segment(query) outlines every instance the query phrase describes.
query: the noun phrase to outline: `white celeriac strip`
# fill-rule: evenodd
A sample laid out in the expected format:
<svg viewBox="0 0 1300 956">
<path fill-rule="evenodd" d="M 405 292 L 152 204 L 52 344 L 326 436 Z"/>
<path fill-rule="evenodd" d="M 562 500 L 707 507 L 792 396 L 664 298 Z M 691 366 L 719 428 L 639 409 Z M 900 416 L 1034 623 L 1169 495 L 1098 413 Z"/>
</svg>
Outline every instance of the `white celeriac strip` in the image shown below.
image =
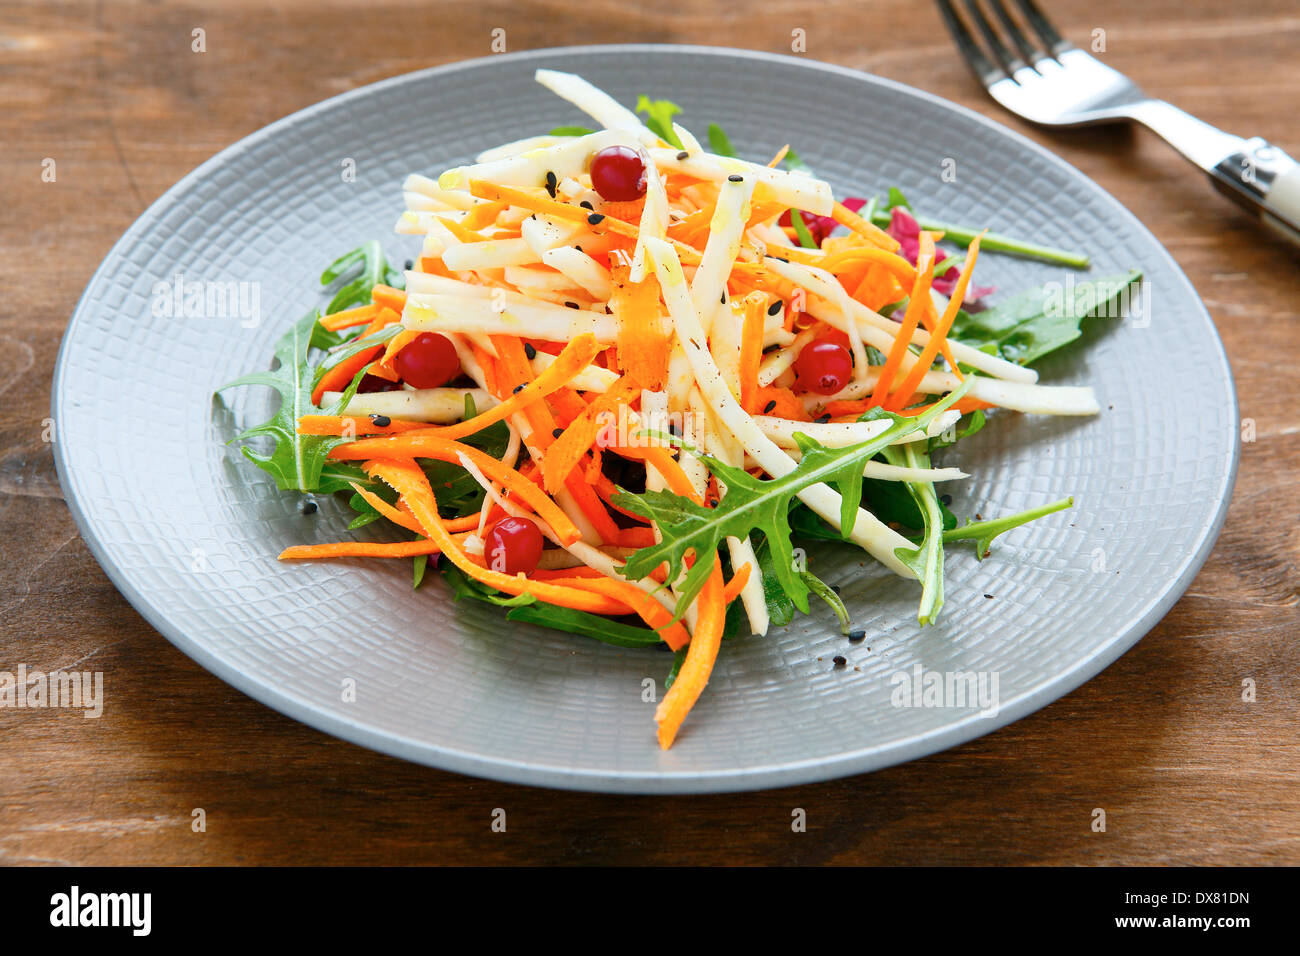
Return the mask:
<svg viewBox="0 0 1300 956">
<path fill-rule="evenodd" d="M 822 180 L 733 158 L 719 156 L 706 152 L 688 152 L 687 159 L 678 159 L 679 150 L 658 147 L 648 150 L 658 168 L 665 170 L 676 170 L 703 180 L 719 183 L 726 182 L 729 175 L 737 173 L 763 184 L 770 189 L 774 200 L 819 215 L 830 215 L 834 202 L 830 185 Z"/>
<path fill-rule="evenodd" d="M 726 542 L 733 572 L 747 564 L 750 566 L 750 575 L 739 595 L 747 616 L 752 634 L 765 635 L 770 627 L 770 617 L 764 592 L 760 566 L 750 539 L 727 536 Z M 718 424 L 710 410 L 705 409 L 702 424 L 705 450 L 723 463 L 740 468 L 743 463 L 743 449 Z M 719 480 L 719 491 L 725 495 L 727 486 Z"/>
<path fill-rule="evenodd" d="M 744 226 L 749 214 L 750 200 L 754 186 L 753 180 L 745 176 L 740 183 L 729 183 L 730 188 L 721 190 L 710 222 L 708 238 L 701 259 L 690 285 L 690 293 L 705 336 L 709 334 L 714 316 L 719 310 L 727 307 L 724 303 L 727 280 L 733 268 L 739 251 Z"/>
<path fill-rule="evenodd" d="M 580 76 L 562 71 L 538 69 L 534 76 L 536 81 L 587 114 L 608 130 L 626 130 L 636 133 L 640 141 L 649 144 L 657 141 L 657 137 L 646 128 L 636 113 L 629 110 L 608 94 Z"/>
<path fill-rule="evenodd" d="M 564 141 L 564 137 L 545 135 L 524 138 L 481 151 L 475 158 L 475 163 L 482 164 L 509 158 L 532 150 L 554 146 Z"/>
<path fill-rule="evenodd" d="M 556 177 L 574 177 L 583 174 L 593 153 L 610 146 L 622 145 L 634 148 L 640 146 L 640 140 L 632 131 L 610 129 L 584 136 L 567 138 L 559 144 L 492 161 L 453 168 L 441 174 L 436 184 L 443 190 L 468 189 L 472 180 L 481 180 L 499 185 L 536 188 L 545 184 L 547 172 L 554 173 Z"/>
<path fill-rule="evenodd" d="M 489 298 L 409 293 L 403 315 L 403 326 L 417 331 L 501 334 L 563 342 L 585 333 L 592 333 L 602 345 L 616 342 L 617 332 L 613 317 L 581 309 L 576 310 L 532 300 L 528 306 L 507 300 L 500 306 Z"/>
<path fill-rule="evenodd" d="M 829 285 L 818 273 L 829 274 L 792 262 L 784 262 L 770 256 L 763 263 L 765 267 L 808 291 L 806 311 L 847 333 L 848 320 L 836 290 L 844 291 L 837 281 Z M 1012 381 L 1031 383 L 1037 380 L 1037 372 L 951 340 L 949 344 L 957 360 L 991 376 Z M 898 332 L 899 323 L 878 314 L 850 297 L 847 306 L 862 338 L 886 354 Z M 923 348 L 929 341 L 929 332 L 919 327 L 911 338 L 912 343 Z M 872 334 L 871 329 L 887 333 L 888 340 Z"/>
<path fill-rule="evenodd" d="M 630 282 L 638 283 L 644 279 L 648 268 L 644 241 L 649 238 L 665 239 L 669 218 L 669 203 L 666 192 L 666 187 L 662 177 L 653 163 L 646 161 L 646 194 L 639 226 L 638 236 L 629 273 Z"/>
<path fill-rule="evenodd" d="M 482 412 L 498 404 L 497 400 L 484 389 L 446 388 L 410 389 L 355 394 L 342 414 L 357 416 L 382 415 L 393 419 L 446 424 L 458 422 L 464 417 L 466 395 L 472 399 L 477 410 Z M 325 392 L 322 401 L 327 405 L 337 401 L 342 397 L 342 392 Z"/>
<path fill-rule="evenodd" d="M 588 292 L 598 301 L 608 301 L 612 294 L 613 289 L 609 272 L 589 255 L 571 246 L 560 246 L 542 253 L 542 262 L 559 272 Z"/>
<path fill-rule="evenodd" d="M 422 195 L 437 202 L 441 208 L 449 209 L 468 210 L 485 201 L 463 190 L 444 189 L 434 180 L 419 174 L 409 174 L 402 184 L 404 192 Z"/>
<path fill-rule="evenodd" d="M 712 408 L 721 426 L 729 431 L 752 458 L 770 475 L 780 478 L 794 469 L 796 463 L 762 432 L 731 394 L 703 343 L 703 335 L 675 250 L 665 242 L 651 239 L 649 248 L 678 338 L 687 354 L 700 389 Z M 867 511 L 859 509 L 850 538 L 900 576 L 915 577 L 914 573 L 898 559 L 894 551 L 899 548 L 915 548 L 914 544 L 889 528 Z M 827 485 L 819 484 L 800 490 L 797 496 L 835 527 L 840 528 L 841 496 Z"/>
<path fill-rule="evenodd" d="M 1012 410 L 1030 414 L 1069 416 L 1089 416 L 1100 413 L 1100 406 L 1092 388 L 1087 386 L 1058 386 L 1022 383 L 975 376 L 967 397 Z M 863 381 L 851 383 L 838 394 L 804 400 L 816 409 L 829 401 L 863 399 L 870 394 L 880 374 L 880 366 L 871 366 Z M 962 383 L 957 375 L 948 371 L 930 370 L 921 377 L 918 393 L 935 395 L 954 390 Z"/>
</svg>

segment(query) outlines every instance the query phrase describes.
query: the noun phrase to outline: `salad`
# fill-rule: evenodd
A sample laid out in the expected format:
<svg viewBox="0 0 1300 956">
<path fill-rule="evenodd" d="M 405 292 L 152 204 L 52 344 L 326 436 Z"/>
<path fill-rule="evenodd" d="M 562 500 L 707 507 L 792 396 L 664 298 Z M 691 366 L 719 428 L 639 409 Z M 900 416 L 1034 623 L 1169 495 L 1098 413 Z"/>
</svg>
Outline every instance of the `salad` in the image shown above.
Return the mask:
<svg viewBox="0 0 1300 956">
<path fill-rule="evenodd" d="M 990 412 L 1087 416 L 1100 412 L 1091 388 L 1040 385 L 1031 363 L 1079 337 L 1081 318 L 1108 312 L 1138 273 L 1074 282 L 1067 302 L 1047 286 L 1004 297 L 972 283 L 980 255 L 1005 252 L 1084 269 L 1087 257 L 920 217 L 896 189 L 882 199 L 839 199 L 788 146 L 766 163 L 738 159 L 722 127 L 710 125 L 705 146 L 675 120 L 678 106 L 643 96 L 632 111 L 576 75 L 539 69 L 536 80 L 592 117 L 595 128 L 562 127 L 489 150 L 436 178 L 409 175 L 397 233 L 421 238 L 421 253 L 399 272 L 372 241 L 333 262 L 321 278 L 334 297 L 290 327 L 275 347 L 274 366 L 222 386 L 269 385 L 281 399 L 271 419 L 236 436 L 244 454 L 315 512 L 318 498 L 342 492 L 356 513 L 352 529 L 384 520 L 404 538 L 290 546 L 283 560 L 365 557 L 413 559 L 415 587 L 435 567 L 455 597 L 500 605 L 506 617 L 633 648 L 665 646 L 675 652 L 666 692 L 655 713 L 659 744 L 669 748 L 707 683 L 724 640 L 767 633 L 824 602 L 851 640 L 864 637 L 836 592 L 810 569 L 804 545 L 827 539 L 860 549 L 918 590 L 920 624 L 934 623 L 943 607 L 945 549 L 968 540 L 983 558 L 997 535 L 1070 506 L 1069 497 L 1017 514 L 959 523 L 940 487 L 967 478 L 945 449 L 983 427 Z"/>
</svg>

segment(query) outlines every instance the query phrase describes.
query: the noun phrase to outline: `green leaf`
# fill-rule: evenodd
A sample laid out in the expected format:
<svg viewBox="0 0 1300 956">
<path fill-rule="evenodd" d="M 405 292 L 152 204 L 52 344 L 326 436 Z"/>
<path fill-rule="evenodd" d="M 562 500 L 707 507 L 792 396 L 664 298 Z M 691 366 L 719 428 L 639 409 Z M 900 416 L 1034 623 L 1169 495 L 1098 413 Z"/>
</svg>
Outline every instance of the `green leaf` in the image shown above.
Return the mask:
<svg viewBox="0 0 1300 956">
<path fill-rule="evenodd" d="M 720 125 L 713 123 L 708 126 L 707 135 L 710 151 L 718 155 L 733 158 L 737 155 L 727 135 Z"/>
<path fill-rule="evenodd" d="M 673 117 L 682 111 L 678 105 L 668 100 L 653 100 L 642 94 L 636 103 L 636 113 L 646 113 L 645 125 L 660 138 L 679 149 L 684 148 L 673 128 Z"/>
<path fill-rule="evenodd" d="M 793 496 L 802 489 L 818 483 L 833 484 L 845 500 L 840 523 L 845 536 L 851 533 L 861 495 L 863 465 L 898 438 L 924 429 L 967 390 L 974 378 L 969 375 L 963 385 L 924 413 L 910 419 L 892 415 L 890 425 L 875 439 L 841 448 L 826 448 L 799 432 L 794 436 L 803 456 L 795 469 L 780 478 L 762 479 L 703 454 L 698 456 L 727 490 L 712 510 L 671 492 L 619 493 L 613 499 L 617 506 L 655 521 L 663 537 L 659 543 L 632 552 L 621 571 L 626 577 L 639 580 L 666 561 L 670 580 L 680 580 L 677 616 L 681 616 L 700 591 L 716 563 L 721 541 L 728 536 L 742 538 L 761 530 L 770 545 L 773 570 L 783 590 L 799 610 L 808 614 L 808 586 L 796 573 L 788 515 Z M 687 571 L 684 559 L 693 552 L 695 562 Z"/>
<path fill-rule="evenodd" d="M 589 135 L 593 134 L 595 131 L 586 127 L 574 125 L 560 126 L 551 129 L 549 135 L 554 136 L 566 136 L 573 137 Z"/>
<path fill-rule="evenodd" d="M 841 632 L 847 636 L 851 628 L 850 617 L 846 607 L 837 593 L 827 584 L 810 572 L 805 571 L 800 574 L 810 592 L 821 598 L 834 612 L 840 623 Z"/>
<path fill-rule="evenodd" d="M 280 396 L 279 406 L 271 419 L 264 423 L 244 430 L 231 441 L 240 442 L 242 453 L 274 478 L 281 489 L 303 492 L 329 493 L 347 488 L 347 480 L 338 480 L 338 471 L 325 472 L 329 450 L 349 440 L 339 436 L 304 436 L 297 433 L 298 417 L 318 411 L 311 401 L 312 375 L 308 360 L 312 330 L 318 320 L 314 313 L 300 320 L 287 331 L 274 348 L 276 367 L 272 370 L 243 376 L 220 387 L 217 392 L 244 385 L 262 385 L 274 389 Z M 363 374 L 359 372 L 340 399 L 320 412 L 329 415 L 340 414 L 354 394 Z M 264 436 L 274 440 L 274 447 L 270 454 L 259 452 L 246 443 L 251 439 Z"/>
<path fill-rule="evenodd" d="M 974 540 L 977 548 L 977 555 L 981 560 L 989 554 L 993 540 L 999 535 L 1041 517 L 1073 507 L 1073 496 L 1045 505 L 1000 518 L 970 523 L 943 533 L 943 541 Z"/>
<path fill-rule="evenodd" d="M 799 211 L 792 208 L 790 211 L 791 220 L 797 237 L 802 247 L 814 249 L 818 248 L 817 242 L 812 235 Z"/>
<path fill-rule="evenodd" d="M 959 311 L 948 337 L 976 347 L 995 346 L 999 355 L 1018 364 L 1027 365 L 1080 337 L 1082 319 L 1100 316 L 1119 316 L 1132 290 L 1141 279 L 1141 273 L 1135 270 L 1128 273 L 1075 282 L 1071 275 L 1065 283 L 1049 283 L 1022 293 L 979 313 Z"/>
<path fill-rule="evenodd" d="M 660 636 L 648 628 L 624 624 L 595 614 L 541 603 L 514 608 L 506 614 L 508 620 L 534 624 L 593 638 L 609 645 L 630 648 L 639 648 L 652 646 L 662 643 Z"/>
</svg>

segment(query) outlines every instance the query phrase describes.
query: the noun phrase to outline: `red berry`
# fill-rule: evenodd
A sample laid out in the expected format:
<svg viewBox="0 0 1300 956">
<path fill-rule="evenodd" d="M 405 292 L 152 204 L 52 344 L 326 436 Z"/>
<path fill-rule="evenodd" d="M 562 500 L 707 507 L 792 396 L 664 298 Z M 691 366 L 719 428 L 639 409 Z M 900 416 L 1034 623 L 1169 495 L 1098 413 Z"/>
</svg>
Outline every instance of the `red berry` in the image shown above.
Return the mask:
<svg viewBox="0 0 1300 956">
<path fill-rule="evenodd" d="M 794 365 L 799 384 L 808 391 L 824 395 L 834 394 L 841 390 L 851 378 L 853 366 L 851 354 L 843 345 L 823 337 L 812 342 L 801 351 Z"/>
<path fill-rule="evenodd" d="M 594 189 L 606 200 L 611 202 L 636 200 L 646 193 L 646 169 L 644 161 L 639 153 L 630 147 L 615 145 L 598 151 L 592 159 L 590 173 Z"/>
<path fill-rule="evenodd" d="M 454 347 L 446 337 L 436 333 L 425 332 L 419 335 L 398 352 L 394 361 L 395 368 L 403 381 L 415 388 L 435 388 L 443 385 L 460 374 L 460 362 Z"/>
<path fill-rule="evenodd" d="M 543 550 L 543 537 L 536 523 L 530 519 L 512 516 L 501 519 L 488 531 L 485 542 L 484 555 L 491 570 L 513 575 L 522 572 L 526 574 L 536 570 Z"/>
</svg>

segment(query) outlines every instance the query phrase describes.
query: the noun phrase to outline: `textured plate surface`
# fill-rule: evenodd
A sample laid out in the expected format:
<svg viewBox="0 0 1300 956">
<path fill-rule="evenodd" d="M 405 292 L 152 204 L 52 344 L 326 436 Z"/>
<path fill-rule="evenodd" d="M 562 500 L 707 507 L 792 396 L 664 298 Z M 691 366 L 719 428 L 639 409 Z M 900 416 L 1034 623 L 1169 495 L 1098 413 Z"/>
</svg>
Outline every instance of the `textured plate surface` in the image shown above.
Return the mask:
<svg viewBox="0 0 1300 956">
<path fill-rule="evenodd" d="M 481 776 L 549 786 L 618 791 L 679 792 L 770 787 L 866 771 L 964 742 L 1035 710 L 1096 674 L 1150 629 L 1189 584 L 1219 532 L 1235 472 L 1237 412 L 1229 368 L 1217 335 L 1193 288 L 1152 236 L 1112 198 L 1068 165 L 1006 129 L 921 92 L 850 71 L 790 58 L 698 47 L 573 48 L 503 56 L 403 76 L 332 99 L 281 121 L 226 150 L 175 185 L 125 233 L 89 284 L 64 340 L 53 390 L 62 486 L 88 544 L 121 591 L 160 632 L 209 670 L 266 704 L 332 734 L 406 758 Z M 452 604 L 440 579 L 412 592 L 409 561 L 279 565 L 274 556 L 289 544 L 346 538 L 346 504 L 328 500 L 313 517 L 223 443 L 270 407 L 265 389 L 243 389 L 214 404 L 214 386 L 267 364 L 273 340 L 314 302 L 317 274 L 336 255 L 376 236 L 399 262 L 415 249 L 392 234 L 406 172 L 435 173 L 489 146 L 583 118 L 530 79 L 540 65 L 580 72 L 630 104 L 641 91 L 679 102 L 688 128 L 720 120 L 743 155 L 763 160 L 789 140 L 840 195 L 869 195 L 898 184 L 924 213 L 1091 252 L 1096 275 L 1140 267 L 1149 279 L 1141 317 L 1093 320 L 1083 342 L 1040 368 L 1046 383 L 1093 383 L 1105 412 L 1092 420 L 1051 420 L 1003 413 L 948 458 L 974 477 L 950 488 L 959 517 L 994 516 L 1075 494 L 1077 507 L 1006 536 L 982 563 L 968 546 L 951 549 L 942 623 L 922 631 L 915 624 L 916 589 L 840 546 L 810 550 L 814 568 L 842 593 L 868 640 L 850 645 L 822 612 L 764 638 L 731 642 L 674 749 L 660 753 L 642 681 L 662 683 L 671 658 L 511 624 L 488 606 Z M 922 672 L 996 674 L 1000 707 L 990 716 L 969 707 L 894 707 L 895 675 Z M 260 294 L 260 319 L 156 315 L 155 283 L 235 281 Z M 1006 293 L 1067 274 L 1057 268 L 986 254 L 978 278 Z M 940 178 L 945 158 L 955 161 L 956 182 Z M 356 701 L 343 701 L 347 679 L 355 681 Z M 354 161 L 355 182 L 340 175 Z"/>
</svg>

